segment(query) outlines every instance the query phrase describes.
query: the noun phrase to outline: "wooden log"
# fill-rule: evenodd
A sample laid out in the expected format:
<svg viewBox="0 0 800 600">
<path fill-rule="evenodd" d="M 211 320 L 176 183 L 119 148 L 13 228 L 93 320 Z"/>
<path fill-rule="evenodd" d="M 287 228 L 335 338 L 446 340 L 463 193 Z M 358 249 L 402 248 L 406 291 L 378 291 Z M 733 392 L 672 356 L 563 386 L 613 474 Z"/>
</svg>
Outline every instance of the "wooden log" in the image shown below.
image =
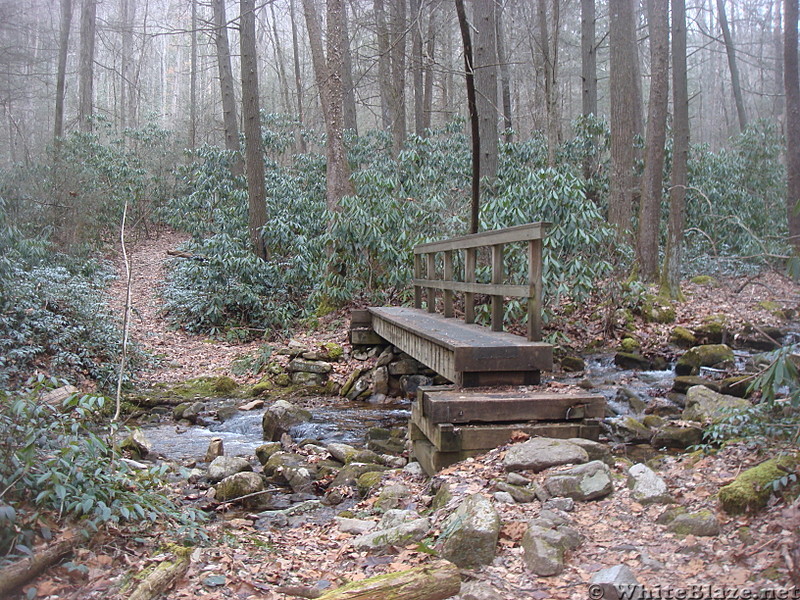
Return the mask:
<svg viewBox="0 0 800 600">
<path fill-rule="evenodd" d="M 351 583 L 320 596 L 318 600 L 444 600 L 459 593 L 461 583 L 458 568 L 453 564 L 446 561 L 437 561 L 430 564 L 402 571 L 379 575 L 360 581 Z"/>
<path fill-rule="evenodd" d="M 162 562 L 143 580 L 139 584 L 130 596 L 128 600 L 153 600 L 159 596 L 185 575 L 191 563 L 192 548 L 176 547 L 174 550 L 175 560 Z"/>
<path fill-rule="evenodd" d="M 14 592 L 74 551 L 82 539 L 80 534 L 72 532 L 43 548 L 31 557 L 20 560 L 0 569 L 0 598 L 7 598 Z"/>
</svg>

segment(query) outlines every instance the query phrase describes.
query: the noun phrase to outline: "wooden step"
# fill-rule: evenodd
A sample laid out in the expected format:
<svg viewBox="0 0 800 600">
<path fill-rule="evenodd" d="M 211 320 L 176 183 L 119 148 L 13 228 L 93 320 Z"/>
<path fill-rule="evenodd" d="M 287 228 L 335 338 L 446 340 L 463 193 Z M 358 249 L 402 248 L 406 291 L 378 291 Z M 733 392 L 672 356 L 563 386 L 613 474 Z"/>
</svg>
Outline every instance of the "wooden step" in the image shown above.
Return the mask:
<svg viewBox="0 0 800 600">
<path fill-rule="evenodd" d="M 540 342 L 531 342 L 521 337 L 509 333 L 492 331 L 488 328 L 416 309 L 403 307 L 380 307 L 368 309 L 372 316 L 372 327 L 375 333 L 454 383 L 466 387 L 493 385 L 529 385 L 539 383 L 539 371 L 552 369 L 552 345 Z"/>
<path fill-rule="evenodd" d="M 433 423 L 461 423 L 484 422 L 494 423 L 535 420 L 540 421 L 576 420 L 587 418 L 601 418 L 605 416 L 606 401 L 602 395 L 574 391 L 554 392 L 490 392 L 472 392 L 468 390 L 439 390 L 423 389 L 419 395 L 421 398 L 422 414 Z"/>
</svg>

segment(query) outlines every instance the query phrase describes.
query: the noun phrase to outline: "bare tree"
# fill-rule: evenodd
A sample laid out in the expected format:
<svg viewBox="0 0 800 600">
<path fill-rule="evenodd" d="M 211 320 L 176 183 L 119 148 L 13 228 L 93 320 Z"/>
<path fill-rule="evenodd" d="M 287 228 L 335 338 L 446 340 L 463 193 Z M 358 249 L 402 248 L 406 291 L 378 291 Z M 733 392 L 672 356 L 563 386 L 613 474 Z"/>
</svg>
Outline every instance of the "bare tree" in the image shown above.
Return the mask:
<svg viewBox="0 0 800 600">
<path fill-rule="evenodd" d="M 67 57 L 69 45 L 69 40 L 72 17 L 72 0 L 61 0 L 61 16 L 57 71 L 55 112 L 54 119 L 54 140 L 57 145 L 63 134 L 64 108 L 65 96 L 66 71 Z"/>
<path fill-rule="evenodd" d="M 496 8 L 496 36 L 497 58 L 499 66 L 501 86 L 501 94 L 503 111 L 504 129 L 507 142 L 511 142 L 513 138 L 512 128 L 513 130 L 511 93 L 511 78 L 506 50 L 505 37 L 506 33 L 502 25 L 503 21 L 503 16 L 506 6 L 505 1 Z"/>
<path fill-rule="evenodd" d="M 290 0 L 290 16 L 292 35 L 293 56 L 298 122 L 299 126 L 296 137 L 300 151 L 304 153 L 306 150 L 305 140 L 301 131 L 304 125 L 304 114 L 303 91 L 300 62 L 299 46 L 295 10 L 295 0 Z"/>
<path fill-rule="evenodd" d="M 260 110 L 255 28 L 255 0 L 240 0 L 240 40 L 243 126 L 245 141 L 245 161 L 248 195 L 249 233 L 255 254 L 262 259 L 267 259 L 267 249 L 261 231 L 267 221 L 265 179 L 263 156 L 263 145 L 260 122 Z"/>
<path fill-rule="evenodd" d="M 498 96 L 497 73 L 497 38 L 496 5 L 495 1 L 479 1 L 474 3 L 475 37 L 474 53 L 475 83 L 476 98 L 480 131 L 480 177 L 490 183 L 496 178 L 498 163 L 498 119 L 497 102 Z"/>
<path fill-rule="evenodd" d="M 94 94 L 94 73 L 97 0 L 83 0 L 80 31 L 81 37 L 80 64 L 79 91 L 79 110 L 78 114 L 80 130 L 84 132 L 92 132 L 92 125 Z"/>
<path fill-rule="evenodd" d="M 689 129 L 689 107 L 687 69 L 687 45 L 685 0 L 671 0 L 672 38 L 671 42 L 673 70 L 672 74 L 673 120 L 673 157 L 670 194 L 670 209 L 665 253 L 660 284 L 661 293 L 668 298 L 679 299 L 683 297 L 680 286 L 685 220 L 685 200 L 688 177 Z"/>
<path fill-rule="evenodd" d="M 747 125 L 747 121 L 741 87 L 740 78 L 733 40 L 727 18 L 725 7 L 724 0 L 716 0 L 719 20 L 723 35 L 723 38 L 731 76 L 731 84 L 738 116 L 740 130 L 743 132 Z"/>
<path fill-rule="evenodd" d="M 239 154 L 241 149 L 239 138 L 238 120 L 234 87 L 234 81 L 232 68 L 226 17 L 225 0 L 212 0 L 214 24 L 214 33 L 222 104 L 225 145 L 227 150 L 236 153 L 236 157 L 230 169 L 235 176 L 242 175 L 244 168 Z"/>
<path fill-rule="evenodd" d="M 343 90 L 343 120 L 344 128 L 358 134 L 356 103 L 355 100 L 355 86 L 353 78 L 353 65 L 348 22 L 346 2 L 342 2 L 342 9 L 339 15 L 340 21 L 342 49 L 342 57 L 341 74 Z"/>
<path fill-rule="evenodd" d="M 553 0 L 552 19 L 552 34 L 548 23 L 547 0 L 537 0 L 538 25 L 544 77 L 544 89 L 546 113 L 546 126 L 548 145 L 548 164 L 553 167 L 555 160 L 555 154 L 559 141 L 559 122 L 557 94 L 556 66 L 557 62 L 559 6 L 559 0 Z"/>
<path fill-rule="evenodd" d="M 786 109 L 785 123 L 786 129 L 786 140 L 787 186 L 786 207 L 790 240 L 796 252 L 800 252 L 800 204 L 800 76 L 798 62 L 798 0 L 784 0 L 784 78 Z"/>
<path fill-rule="evenodd" d="M 638 57 L 634 18 L 635 13 L 632 0 L 609 0 L 610 16 L 610 82 L 611 128 L 611 170 L 608 217 L 609 221 L 623 235 L 631 229 L 632 213 L 637 184 L 634 168 L 636 153 L 634 146 L 635 137 L 641 133 L 641 123 L 642 115 Z"/>
<path fill-rule="evenodd" d="M 480 171 L 481 147 L 479 117 L 476 98 L 476 92 L 474 78 L 474 62 L 470 31 L 463 0 L 455 0 L 459 24 L 463 45 L 466 85 L 472 137 L 472 174 L 471 197 L 471 209 L 469 233 L 477 233 L 479 226 L 480 196 Z"/>
<path fill-rule="evenodd" d="M 410 0 L 410 8 L 411 14 L 410 19 L 412 35 L 412 56 L 411 64 L 414 98 L 414 115 L 415 133 L 418 137 L 423 135 L 425 127 L 424 107 L 425 93 L 423 54 L 422 15 L 422 5 L 421 0 Z"/>
<path fill-rule="evenodd" d="M 197 4 L 196 0 L 190 0 L 191 8 L 191 29 L 190 34 L 191 44 L 190 53 L 191 57 L 190 62 L 190 98 L 189 131 L 189 148 L 193 150 L 196 146 L 197 128 L 197 81 L 198 59 L 197 36 L 198 21 L 197 16 Z"/>
<path fill-rule="evenodd" d="M 645 280 L 653 280 L 657 277 L 661 202 L 663 185 L 663 176 L 669 84 L 669 0 L 647 0 L 651 63 L 650 90 L 646 135 L 644 172 L 642 178 L 642 191 L 640 204 L 637 254 L 641 277 Z"/>
</svg>

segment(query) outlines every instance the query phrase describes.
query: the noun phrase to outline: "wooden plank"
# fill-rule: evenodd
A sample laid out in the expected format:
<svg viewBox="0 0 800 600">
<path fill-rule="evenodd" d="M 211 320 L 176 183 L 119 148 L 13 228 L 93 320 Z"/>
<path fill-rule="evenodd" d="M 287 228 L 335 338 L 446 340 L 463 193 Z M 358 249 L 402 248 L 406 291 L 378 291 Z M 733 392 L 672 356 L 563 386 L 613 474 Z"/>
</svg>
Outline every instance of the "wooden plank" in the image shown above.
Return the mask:
<svg viewBox="0 0 800 600">
<path fill-rule="evenodd" d="M 584 392 L 572 393 L 533 392 L 529 394 L 517 392 L 477 392 L 441 390 L 426 388 L 422 393 L 422 414 L 433 423 L 449 423 L 460 424 L 474 422 L 487 422 L 491 423 L 514 422 L 530 420 L 573 420 L 587 418 L 601 418 L 605 416 L 606 401 L 602 395 Z"/>
<path fill-rule="evenodd" d="M 430 280 L 436 280 L 435 269 L 435 255 L 431 253 L 426 255 L 426 278 Z M 428 313 L 434 313 L 436 309 L 436 287 L 431 286 L 427 288 L 427 309 Z"/>
<path fill-rule="evenodd" d="M 372 319 L 372 313 L 366 309 L 352 309 L 350 312 L 350 329 L 367 328 L 371 327 Z"/>
<path fill-rule="evenodd" d="M 476 249 L 473 248 L 465 250 L 464 282 L 467 284 L 474 284 L 476 280 Z M 475 320 L 474 305 L 474 293 L 464 290 L 460 290 L 465 292 L 465 314 L 464 319 L 467 324 L 473 324 Z"/>
<path fill-rule="evenodd" d="M 428 476 L 433 476 L 439 471 L 451 465 L 471 457 L 477 456 L 486 452 L 485 450 L 480 450 L 453 452 L 442 452 L 437 450 L 427 439 L 413 441 L 412 447 L 412 453 L 414 457 L 419 463 Z"/>
<path fill-rule="evenodd" d="M 450 290 L 464 293 L 508 296 L 509 297 L 527 297 L 531 292 L 531 288 L 525 285 L 503 284 L 467 282 L 451 281 L 424 279 L 413 279 L 411 283 L 415 286 L 428 287 L 444 290 Z"/>
<path fill-rule="evenodd" d="M 367 345 L 372 346 L 386 344 L 387 340 L 383 338 L 373 330 L 364 328 L 365 329 L 354 329 L 350 330 L 350 343 L 353 345 Z"/>
<path fill-rule="evenodd" d="M 390 321 L 374 315 L 374 325 L 376 333 L 417 360 L 452 382 L 460 385 L 461 381 L 460 375 L 455 368 L 455 356 L 452 349 L 427 337 L 419 335 Z"/>
<path fill-rule="evenodd" d="M 533 240 L 529 242 L 528 255 L 529 270 L 528 279 L 530 286 L 530 291 L 528 295 L 528 334 L 527 336 L 529 341 L 540 341 L 542 338 L 542 295 L 543 291 L 542 276 L 542 240 Z"/>
<path fill-rule="evenodd" d="M 502 284 L 504 276 L 503 252 L 504 246 L 500 244 L 491 245 L 492 280 L 492 284 L 496 286 Z M 503 305 L 503 296 L 495 293 L 491 298 L 491 329 L 496 332 L 503 331 L 503 318 L 504 314 Z"/>
<path fill-rule="evenodd" d="M 420 255 L 414 254 L 414 279 L 418 280 L 422 278 L 421 258 Z M 421 287 L 415 284 L 414 287 L 414 307 L 418 309 L 422 309 L 422 291 Z"/>
<path fill-rule="evenodd" d="M 541 381 L 540 370 L 530 370 L 528 371 L 499 371 L 477 372 L 461 372 L 461 386 L 467 388 L 499 386 L 525 386 L 538 385 Z"/>
<path fill-rule="evenodd" d="M 551 223 L 543 222 L 536 222 L 503 229 L 472 234 L 457 237 L 447 240 L 427 243 L 416 246 L 414 252 L 418 254 L 451 250 L 456 250 L 517 242 L 524 242 L 534 239 L 542 239 Z"/>
</svg>

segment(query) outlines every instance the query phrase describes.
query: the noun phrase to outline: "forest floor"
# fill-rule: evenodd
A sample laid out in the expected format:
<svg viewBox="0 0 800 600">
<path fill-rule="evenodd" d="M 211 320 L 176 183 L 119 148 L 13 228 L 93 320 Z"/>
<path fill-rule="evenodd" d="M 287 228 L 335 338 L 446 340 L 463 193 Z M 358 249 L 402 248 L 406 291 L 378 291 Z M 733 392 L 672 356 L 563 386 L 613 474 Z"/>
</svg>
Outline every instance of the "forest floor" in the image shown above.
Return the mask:
<svg viewBox="0 0 800 600">
<path fill-rule="evenodd" d="M 732 517 L 722 512 L 714 494 L 744 469 L 761 461 L 771 450 L 742 442 L 730 445 L 718 453 L 669 455 L 660 459 L 659 470 L 677 503 L 689 510 L 709 509 L 718 519 L 722 533 L 713 537 L 678 536 L 656 522 L 665 505 L 641 505 L 632 498 L 624 474 L 629 463 L 620 458 L 615 465 L 615 492 L 604 499 L 578 504 L 569 516 L 586 541 L 569 554 L 565 571 L 555 577 L 537 577 L 525 569 L 520 541 L 526 522 L 540 513 L 541 503 L 497 504 L 504 525 L 493 565 L 462 572 L 462 581 L 478 580 L 494 591 L 487 598 L 508 599 L 589 598 L 588 581 L 599 569 L 625 563 L 656 597 L 714 598 L 755 596 L 765 590 L 776 590 L 774 597 L 792 598 L 791 585 L 800 585 L 798 572 L 791 573 L 792 551 L 800 547 L 800 510 L 774 500 L 760 513 Z M 311 596 L 348 582 L 433 561 L 426 548 L 415 544 L 378 557 L 354 548 L 352 535 L 341 532 L 329 513 L 296 518 L 286 527 L 257 529 L 252 514 L 220 506 L 205 526 L 210 541 L 195 548 L 189 570 L 168 596 L 174 598 L 278 600 Z M 132 301 L 136 309 L 132 338 L 163 359 L 160 366 L 144 375 L 148 383 L 175 382 L 206 375 L 233 375 L 232 362 L 264 343 L 228 344 L 170 329 L 160 313 L 157 292 L 164 279 L 165 254 L 183 239 L 177 234 L 163 231 L 158 238 L 136 245 L 130 254 L 133 271 Z M 53 568 L 34 583 L 37 597 L 78 599 L 127 597 L 131 591 L 120 591 L 133 575 L 168 558 L 165 545 L 176 540 L 175 533 L 157 525 L 136 535 L 111 529 L 97 534 L 90 544 L 76 550 L 71 564 L 85 566 L 79 572 L 69 565 Z M 687 301 L 677 306 L 677 324 L 697 324 L 708 314 L 725 313 L 732 321 L 768 323 L 771 316 L 757 304 L 765 299 L 795 309 L 800 305 L 800 288 L 776 274 L 749 281 L 728 281 L 715 288 L 686 285 Z M 470 493 L 493 493 L 492 481 L 503 476 L 502 460 L 506 446 L 447 468 L 436 477 L 450 483 L 456 500 Z M 578 349 L 604 337 L 610 328 L 595 317 L 598 307 L 580 307 L 567 334 Z M 422 511 L 431 503 L 430 482 L 399 471 L 384 480 L 403 483 L 412 490 L 407 506 Z M 638 332 L 645 350 L 667 349 L 668 331 L 673 325 L 642 324 Z M 330 317 L 321 330 L 297 335 L 332 339 L 346 346 L 346 319 L 340 314 Z M 351 507 L 353 514 L 375 519 L 372 496 Z M 125 290 L 122 276 L 111 289 L 111 300 L 121 312 Z M 177 497 L 197 499 L 198 491 L 181 486 L 175 490 Z M 435 530 L 445 516 L 442 510 L 434 518 Z"/>
</svg>

